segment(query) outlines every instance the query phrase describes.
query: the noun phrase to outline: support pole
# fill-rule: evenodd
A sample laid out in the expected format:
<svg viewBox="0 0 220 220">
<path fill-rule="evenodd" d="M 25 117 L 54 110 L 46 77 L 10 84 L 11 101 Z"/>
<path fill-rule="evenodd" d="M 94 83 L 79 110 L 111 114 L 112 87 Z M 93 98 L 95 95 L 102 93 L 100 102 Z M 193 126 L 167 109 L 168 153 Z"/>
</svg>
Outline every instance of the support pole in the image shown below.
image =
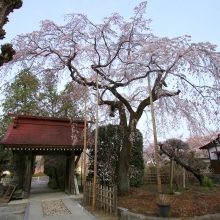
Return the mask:
<svg viewBox="0 0 220 220">
<path fill-rule="evenodd" d="M 92 207 L 92 211 L 96 210 L 95 209 L 96 199 L 96 187 L 97 171 L 97 148 L 98 132 L 98 102 L 99 98 L 98 87 L 98 75 L 97 73 L 96 84 L 96 122 L 95 139 L 95 144 L 94 161 L 94 171 L 93 188 L 93 194 Z"/>
<path fill-rule="evenodd" d="M 183 168 L 183 188 L 185 189 L 186 188 L 185 183 L 185 168 L 183 166 L 182 170 Z"/>
<path fill-rule="evenodd" d="M 170 162 L 170 188 L 172 191 L 173 185 L 173 176 L 174 164 L 174 160 L 173 156 L 170 160 L 171 164 Z"/>
<path fill-rule="evenodd" d="M 76 195 L 76 186 L 74 181 L 75 169 L 75 152 L 74 150 L 72 151 L 71 152 L 69 164 L 69 190 L 68 188 L 69 194 L 67 195 Z"/>
<path fill-rule="evenodd" d="M 84 98 L 85 96 L 84 111 L 84 141 L 83 158 L 83 165 L 84 169 L 83 184 L 83 203 L 85 206 L 86 200 L 86 148 L 87 142 L 86 144 L 87 134 L 87 105 L 86 107 L 87 101 L 87 88 L 85 88 L 85 94 Z M 82 170 L 82 165 L 81 168 Z"/>
<path fill-rule="evenodd" d="M 151 111 L 152 119 L 153 128 L 154 142 L 155 153 L 156 163 L 157 179 L 157 190 L 160 194 L 162 192 L 161 183 L 160 165 L 159 156 L 158 148 L 157 135 L 156 126 L 154 110 L 153 99 L 151 89 L 150 78 L 150 74 L 148 74 L 148 86 L 150 98 Z"/>
</svg>

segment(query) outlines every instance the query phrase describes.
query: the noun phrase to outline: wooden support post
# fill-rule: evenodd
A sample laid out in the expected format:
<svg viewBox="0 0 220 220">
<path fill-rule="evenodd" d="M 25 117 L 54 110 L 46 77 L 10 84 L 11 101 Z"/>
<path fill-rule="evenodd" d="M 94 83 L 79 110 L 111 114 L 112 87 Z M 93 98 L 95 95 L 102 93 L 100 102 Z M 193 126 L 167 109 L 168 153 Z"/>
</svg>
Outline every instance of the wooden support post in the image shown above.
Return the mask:
<svg viewBox="0 0 220 220">
<path fill-rule="evenodd" d="M 158 193 L 160 193 L 162 192 L 161 179 L 160 165 L 160 161 L 158 149 L 157 135 L 156 126 L 156 121 L 154 111 L 153 99 L 151 89 L 150 78 L 150 74 L 148 74 L 148 87 L 150 99 L 151 112 L 152 120 L 153 129 L 154 141 L 155 156 L 156 162 L 157 179 L 157 189 Z"/>
<path fill-rule="evenodd" d="M 99 100 L 98 83 L 98 75 L 97 73 L 96 84 L 96 124 L 95 137 L 95 141 L 94 158 L 94 170 L 93 187 L 93 198 L 92 207 L 92 211 L 95 211 L 96 201 L 96 191 L 97 169 L 97 150 L 98 134 L 98 104 Z"/>
<path fill-rule="evenodd" d="M 69 196 L 69 175 L 70 177 L 69 172 L 69 156 L 67 156 L 66 159 L 66 163 L 65 178 L 65 191 Z"/>
<path fill-rule="evenodd" d="M 170 162 L 170 188 L 172 191 L 173 185 L 173 176 L 174 164 L 174 160 L 173 156 L 170 160 L 171 164 Z"/>
<path fill-rule="evenodd" d="M 69 169 L 69 195 L 73 195 L 76 194 L 76 187 L 74 182 L 75 166 L 75 152 L 74 149 L 71 153 L 70 159 L 69 163 L 70 162 L 69 167 L 70 171 Z"/>
<path fill-rule="evenodd" d="M 117 216 L 118 215 L 117 210 L 118 212 L 117 198 L 117 186 L 114 186 L 113 191 L 113 201 L 114 199 L 113 204 L 114 204 L 113 209 L 114 209 L 113 212 L 114 210 L 114 215 Z"/>
<path fill-rule="evenodd" d="M 83 205 L 87 204 L 86 203 L 86 155 L 87 139 L 87 88 L 85 87 L 85 98 L 84 102 L 85 100 L 84 111 L 84 141 L 83 156 L 82 165 L 84 166 L 81 166 L 81 172 L 83 168 L 84 171 L 83 174 L 83 185 L 82 183 L 83 189 Z M 82 175 L 82 172 L 81 173 Z"/>
<path fill-rule="evenodd" d="M 31 149 L 28 153 L 28 160 L 26 173 L 26 177 L 24 189 L 24 197 L 22 198 L 27 199 L 29 197 L 30 193 L 31 184 L 32 172 L 31 174 L 32 168 L 32 164 L 33 158 L 32 151 Z"/>
<path fill-rule="evenodd" d="M 183 166 L 182 170 L 183 168 L 183 188 L 186 188 L 185 183 L 185 168 Z"/>
</svg>

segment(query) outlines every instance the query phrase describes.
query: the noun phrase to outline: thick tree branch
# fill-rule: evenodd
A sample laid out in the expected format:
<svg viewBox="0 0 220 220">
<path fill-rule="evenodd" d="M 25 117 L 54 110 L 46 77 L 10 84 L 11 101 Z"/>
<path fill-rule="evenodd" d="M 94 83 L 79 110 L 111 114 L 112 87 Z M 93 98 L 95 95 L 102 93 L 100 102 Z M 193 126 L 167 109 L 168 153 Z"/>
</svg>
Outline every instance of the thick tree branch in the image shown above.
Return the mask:
<svg viewBox="0 0 220 220">
<path fill-rule="evenodd" d="M 22 5 L 22 0 L 9 0 L 5 1 L 1 1 L 0 4 L 0 39 L 4 39 L 6 33 L 3 27 L 8 21 L 8 17 L 7 16 L 15 9 L 19 9 Z M 3 64 L 8 62 L 12 60 L 14 53 L 15 55 L 15 50 L 13 49 L 11 44 L 5 44 L 1 46 L 1 49 L 2 53 L 0 55 L 0 66 L 4 65 Z"/>
<path fill-rule="evenodd" d="M 161 144 L 160 146 L 159 144 L 161 152 L 166 155 L 170 158 L 172 158 L 173 156 L 174 161 L 178 164 L 184 168 L 188 171 L 190 172 L 197 178 L 201 185 L 202 185 L 202 180 L 204 177 L 203 175 L 194 168 L 190 166 L 189 166 L 180 160 L 174 152 L 169 152 L 163 149 L 163 145 Z"/>
</svg>

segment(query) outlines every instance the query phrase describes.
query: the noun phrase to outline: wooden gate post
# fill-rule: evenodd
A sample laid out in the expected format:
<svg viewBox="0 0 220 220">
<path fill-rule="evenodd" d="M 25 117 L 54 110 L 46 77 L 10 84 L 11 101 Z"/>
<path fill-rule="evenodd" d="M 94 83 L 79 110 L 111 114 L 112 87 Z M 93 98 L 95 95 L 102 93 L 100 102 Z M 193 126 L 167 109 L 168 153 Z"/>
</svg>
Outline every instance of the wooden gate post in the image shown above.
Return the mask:
<svg viewBox="0 0 220 220">
<path fill-rule="evenodd" d="M 72 195 L 76 194 L 76 187 L 74 183 L 75 166 L 75 152 L 74 150 L 72 151 L 71 152 L 69 163 L 69 194 Z"/>
<path fill-rule="evenodd" d="M 24 189 L 24 197 L 22 198 L 26 199 L 28 198 L 30 193 L 31 184 L 32 172 L 31 174 L 32 168 L 32 164 L 33 158 L 32 151 L 31 149 L 28 153 L 28 160 L 26 173 L 26 177 Z"/>
</svg>

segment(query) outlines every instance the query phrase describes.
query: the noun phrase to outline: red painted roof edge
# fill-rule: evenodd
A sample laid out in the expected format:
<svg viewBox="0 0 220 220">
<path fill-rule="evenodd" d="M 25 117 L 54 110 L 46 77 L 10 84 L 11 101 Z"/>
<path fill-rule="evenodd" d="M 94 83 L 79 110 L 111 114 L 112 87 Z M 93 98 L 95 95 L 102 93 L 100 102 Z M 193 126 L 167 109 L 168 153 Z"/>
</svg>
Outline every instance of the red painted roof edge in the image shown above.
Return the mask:
<svg viewBox="0 0 220 220">
<path fill-rule="evenodd" d="M 19 118 L 22 119 L 32 119 L 37 120 L 35 119 L 43 120 L 54 121 L 67 122 L 71 122 L 69 121 L 79 123 L 84 123 L 84 120 L 73 120 L 65 118 L 61 118 L 49 117 L 36 116 L 28 115 L 23 115 L 13 114 L 9 113 L 8 116 L 11 117 L 15 117 L 15 119 L 19 120 Z M 87 121 L 87 123 L 92 123 L 92 121 Z"/>
</svg>

